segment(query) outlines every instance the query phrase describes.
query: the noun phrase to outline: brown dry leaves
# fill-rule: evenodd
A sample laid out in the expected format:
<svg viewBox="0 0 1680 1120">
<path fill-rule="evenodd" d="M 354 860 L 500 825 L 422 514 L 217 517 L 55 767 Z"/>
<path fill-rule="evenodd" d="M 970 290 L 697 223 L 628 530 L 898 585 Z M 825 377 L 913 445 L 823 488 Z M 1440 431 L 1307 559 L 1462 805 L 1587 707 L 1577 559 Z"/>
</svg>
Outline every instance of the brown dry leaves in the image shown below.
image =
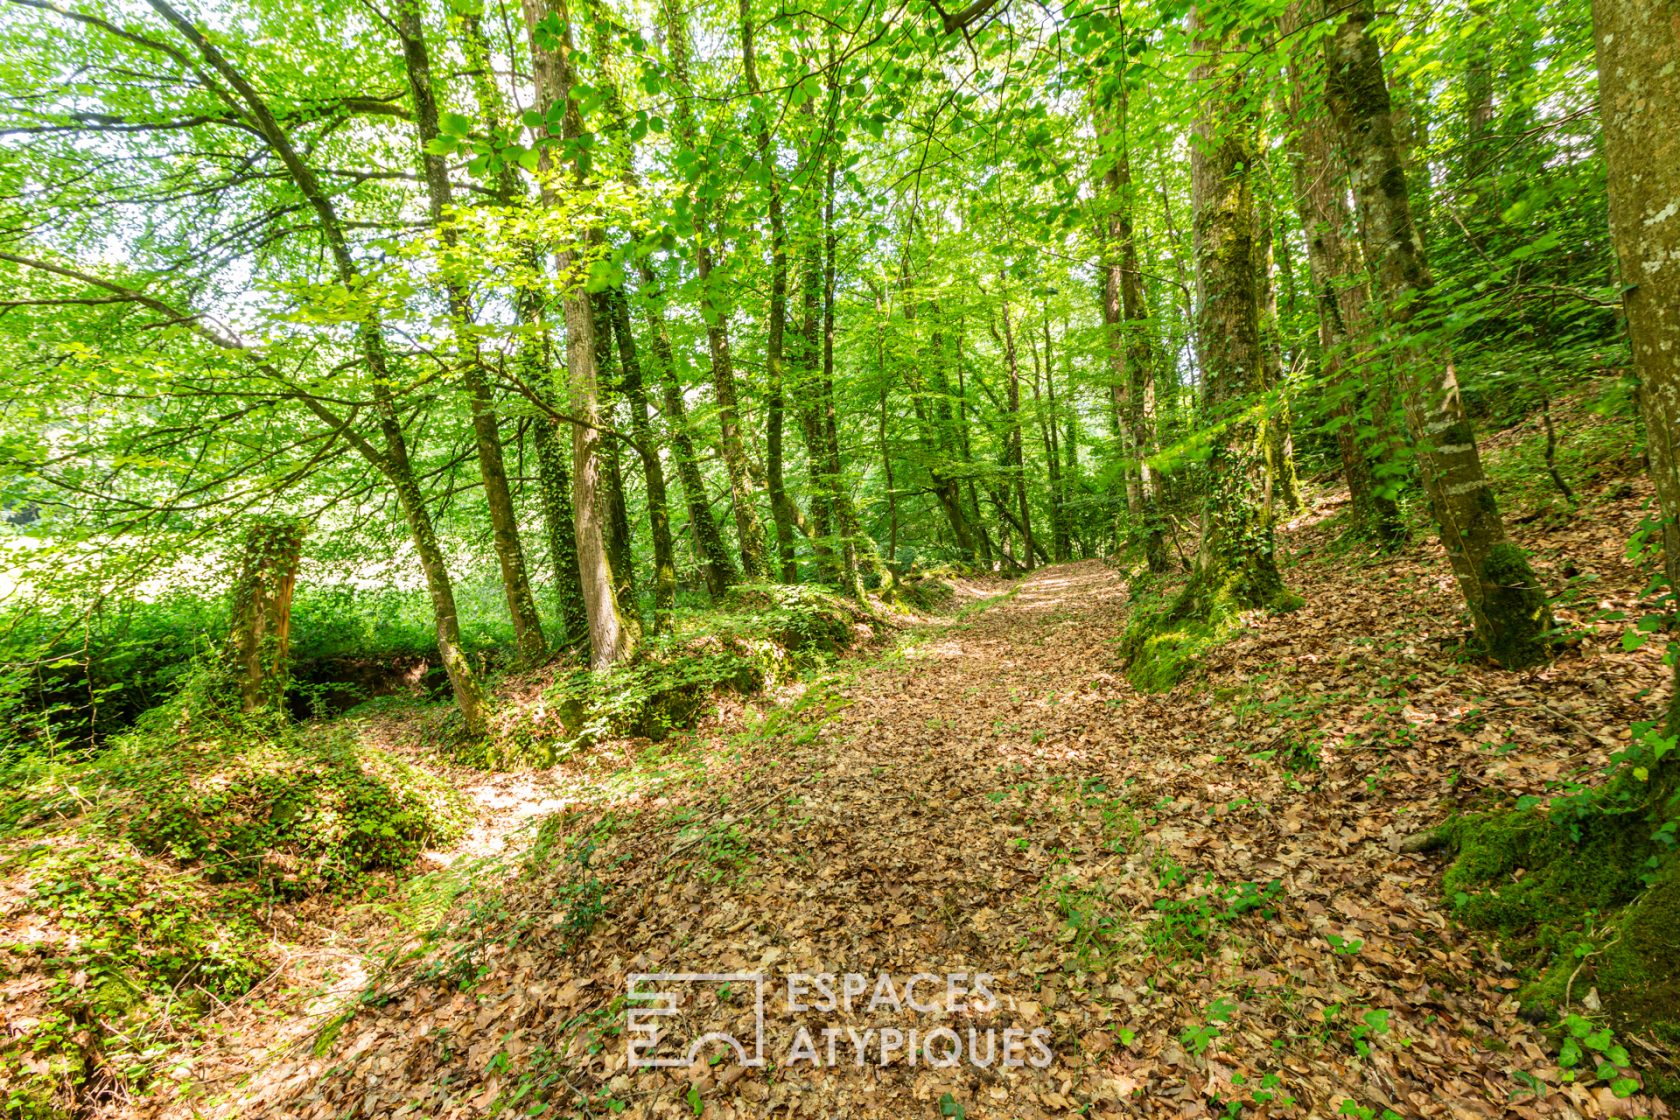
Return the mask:
<svg viewBox="0 0 1680 1120">
<path fill-rule="evenodd" d="M 1566 532 L 1530 536 L 1540 560 L 1597 573 L 1591 598 L 1564 610 L 1589 636 L 1551 667 L 1521 676 L 1454 662 L 1456 603 L 1434 544 L 1364 567 L 1335 554 L 1311 517 L 1289 529 L 1287 580 L 1308 602 L 1293 615 L 1262 619 L 1214 657 L 1205 677 L 1162 697 L 1133 694 L 1112 659 L 1127 603 L 1123 582 L 1095 561 L 1047 569 L 989 608 L 911 633 L 901 648 L 774 736 L 730 747 L 720 733 L 705 764 L 619 802 L 612 829 L 599 828 L 607 797 L 565 817 L 570 836 L 599 835 L 588 869 L 611 886 L 606 917 L 569 949 L 561 891 L 585 872 L 565 859 L 506 888 L 506 915 L 489 921 L 483 981 L 466 991 L 409 973 L 386 985 L 394 998 L 355 1017 L 328 1055 L 275 1068 L 223 1115 L 475 1117 L 550 1101 L 548 1115 L 605 1114 L 610 1099 L 636 1117 L 706 1116 L 935 1117 L 946 1093 L 973 1118 L 1217 1114 L 1242 1101 L 1242 1116 L 1329 1116 L 1345 1101 L 1409 1117 L 1610 1116 L 1664 1109 L 1561 1082 L 1541 1033 L 1516 1017 L 1515 978 L 1495 945 L 1456 929 L 1445 917 L 1434 860 L 1396 853 L 1397 843 L 1476 791 L 1543 792 L 1545 782 L 1603 764 L 1629 722 L 1656 710 L 1663 674 L 1654 649 L 1622 654 L 1619 623 L 1594 623 L 1594 609 L 1637 611 L 1642 579 L 1620 552 L 1639 515 L 1639 495 L 1603 502 Z M 818 1069 L 629 1071 L 618 1026 L 627 973 L 657 970 L 993 974 L 998 1006 L 989 1013 L 861 1015 L 823 1019 L 821 1025 L 1049 1027 L 1056 1060 L 1046 1069 L 933 1069 L 907 1061 Z M 800 1021 L 777 993 L 769 1003 L 767 1053 L 781 1057 Z M 1230 910 L 1243 884 L 1281 883 L 1263 913 Z M 1316 749 L 1321 769 L 1290 772 L 1283 757 Z M 1205 938 L 1172 939 L 1206 904 Z"/>
</svg>

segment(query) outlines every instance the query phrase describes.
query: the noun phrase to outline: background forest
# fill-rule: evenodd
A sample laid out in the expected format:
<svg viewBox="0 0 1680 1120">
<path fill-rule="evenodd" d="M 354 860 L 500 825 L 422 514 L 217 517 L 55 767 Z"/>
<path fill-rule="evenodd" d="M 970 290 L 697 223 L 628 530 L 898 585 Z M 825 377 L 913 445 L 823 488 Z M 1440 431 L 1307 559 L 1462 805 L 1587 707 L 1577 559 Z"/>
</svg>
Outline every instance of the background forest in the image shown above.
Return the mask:
<svg viewBox="0 0 1680 1120">
<path fill-rule="evenodd" d="M 1447 850 L 1457 917 L 1524 945 L 1522 1003 L 1616 1100 L 1675 1087 L 1676 732 L 1669 588 L 1680 564 L 1680 24 L 1671 0 L 1373 5 L 1369 0 L 812 1 L 795 8 L 758 0 L 347 0 L 184 6 L 176 0 L 7 0 L 0 23 L 0 769 L 9 791 L 0 819 L 11 900 L 69 940 L 7 934 L 0 979 L 24 976 L 63 1009 L 23 1016 L 0 1060 L 12 1113 L 119 1108 L 149 1087 L 184 1023 L 266 975 L 273 904 L 357 891 L 471 829 L 455 771 L 555 767 L 618 739 L 663 741 L 705 719 L 717 694 L 772 690 L 970 591 L 1071 561 L 1100 561 L 1126 584 L 1102 639 L 1129 695 L 1198 696 L 1246 630 L 1325 605 L 1283 537 L 1377 585 L 1428 556 L 1433 664 L 1544 688 L 1609 640 L 1640 663 L 1635 718 L 1608 706 L 1594 719 L 1628 729 L 1571 771 L 1463 801 L 1395 834 L 1409 855 Z M 421 713 L 400 726 L 408 751 L 371 750 L 351 728 L 381 705 Z M 587 878 L 565 888 L 585 938 L 609 889 Z M 1619 957 L 1583 1011 L 1575 975 L 1610 943 Z M 1597 526 L 1624 568 L 1614 592 L 1593 573 Z"/>
</svg>

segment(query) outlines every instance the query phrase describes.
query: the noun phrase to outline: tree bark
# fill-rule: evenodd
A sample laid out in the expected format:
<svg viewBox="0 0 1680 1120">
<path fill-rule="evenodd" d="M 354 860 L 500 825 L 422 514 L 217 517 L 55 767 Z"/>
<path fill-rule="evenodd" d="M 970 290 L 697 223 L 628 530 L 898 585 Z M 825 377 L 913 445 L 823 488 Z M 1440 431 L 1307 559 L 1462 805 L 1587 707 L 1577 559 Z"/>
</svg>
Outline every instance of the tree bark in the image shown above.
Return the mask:
<svg viewBox="0 0 1680 1120">
<path fill-rule="evenodd" d="M 1252 404 L 1266 388 L 1260 328 L 1254 178 L 1258 157 L 1258 122 L 1250 100 L 1246 72 L 1227 42 L 1206 34 L 1197 9 L 1194 22 L 1200 61 L 1192 74 L 1205 105 L 1191 144 L 1193 231 L 1198 297 L 1197 324 L 1205 410 L 1224 429 L 1210 449 L 1200 549 L 1178 613 L 1205 618 L 1242 609 L 1279 606 L 1286 594 L 1275 562 L 1273 527 L 1264 510 L 1267 477 L 1262 427 L 1252 416 Z"/>
<path fill-rule="evenodd" d="M 730 312 L 722 276 L 717 276 L 711 203 L 705 191 L 696 191 L 693 202 L 694 224 L 694 256 L 701 287 L 701 312 L 706 328 L 720 432 L 719 445 L 729 482 L 743 570 L 749 580 L 764 579 L 768 573 L 763 532 L 756 506 L 756 495 L 741 430 L 740 411 L 729 336 Z M 698 156 L 698 129 L 691 101 L 693 95 L 689 72 L 689 31 L 681 0 L 666 0 L 662 3 L 667 39 L 667 62 L 678 93 L 675 115 L 679 139 Z"/>
<path fill-rule="evenodd" d="M 654 557 L 654 632 L 669 632 L 675 602 L 676 570 L 665 477 L 651 420 L 639 354 L 631 328 L 627 295 L 619 285 L 608 292 L 608 308 L 618 346 L 621 372 L 620 384 L 630 411 L 632 435 L 643 464 Z"/>
<path fill-rule="evenodd" d="M 752 113 L 758 160 L 765 178 L 768 216 L 771 233 L 771 286 L 766 339 L 766 478 L 777 541 L 778 576 L 781 582 L 793 585 L 798 579 L 794 535 L 797 514 L 785 487 L 784 464 L 785 396 L 784 379 L 784 340 L 787 317 L 788 272 L 786 223 L 768 123 L 762 110 Z M 739 0 L 739 22 L 744 74 L 749 95 L 756 100 L 763 98 L 756 67 L 751 0 Z M 826 527 L 819 524 L 819 532 L 826 534 Z"/>
<path fill-rule="evenodd" d="M 1152 470 L 1147 460 L 1156 450 L 1154 406 L 1154 353 L 1149 334 L 1149 313 L 1144 293 L 1133 221 L 1134 197 L 1130 165 L 1129 100 L 1122 74 L 1109 135 L 1115 138 L 1103 179 L 1109 202 L 1103 265 L 1104 284 L 1103 315 L 1107 348 L 1112 375 L 1111 402 L 1124 444 L 1135 462 L 1126 473 L 1126 500 L 1135 540 L 1141 543 L 1149 572 L 1164 573 L 1169 565 Z"/>
<path fill-rule="evenodd" d="M 1594 18 L 1612 233 L 1624 284 L 1623 301 L 1640 391 L 1650 469 L 1662 516 L 1665 568 L 1671 596 L 1680 592 L 1680 10 L 1669 0 L 1596 0 Z M 1675 688 L 1668 714 L 1667 733 L 1680 735 L 1680 666 L 1677 662 Z"/>
<path fill-rule="evenodd" d="M 561 632 L 560 646 L 587 637 L 588 624 L 578 567 L 568 463 L 570 452 L 557 425 L 542 419 L 532 428 L 537 460 L 537 491 Z M 518 283 L 513 298 L 520 321 L 527 329 L 516 342 L 516 361 L 524 381 L 546 400 L 557 404 L 564 392 L 555 386 L 553 338 L 547 322 L 541 287 L 535 283 Z M 490 47 L 479 16 L 469 12 L 457 13 L 462 51 L 474 79 L 473 87 L 487 135 L 499 135 L 508 127 L 507 106 L 492 69 Z M 516 164 L 507 160 L 497 178 L 495 196 L 500 206 L 515 207 L 525 202 L 525 189 Z M 534 279 L 543 275 L 542 253 L 528 238 L 518 245 L 519 265 Z"/>
<path fill-rule="evenodd" d="M 618 439 L 606 438 L 600 444 L 602 499 L 606 514 L 605 521 L 607 554 L 614 573 L 614 591 L 620 617 L 639 620 L 639 607 L 635 586 L 632 529 Z M 618 406 L 623 386 L 614 346 L 616 333 L 608 299 L 609 292 L 604 290 L 590 295 L 590 304 L 595 324 L 595 365 L 600 393 L 599 404 L 601 425 L 616 430 Z"/>
<path fill-rule="evenodd" d="M 660 291 L 657 277 L 649 264 L 643 260 L 639 267 L 647 321 L 666 422 L 665 427 L 677 468 L 678 479 L 683 489 L 690 522 L 690 530 L 695 540 L 703 578 L 713 603 L 719 601 L 738 576 L 710 510 L 711 504 L 689 430 L 682 389 L 677 379 L 673 353 L 660 308 Z"/>
<path fill-rule="evenodd" d="M 1346 199 L 1346 172 L 1324 116 L 1309 109 L 1308 90 L 1322 90 L 1323 60 L 1316 52 L 1298 48 L 1290 59 L 1289 94 L 1285 105 L 1290 125 L 1290 157 L 1296 208 L 1306 240 L 1309 276 L 1314 295 L 1324 373 L 1338 418 L 1336 438 L 1356 530 L 1388 546 L 1399 545 L 1406 535 L 1399 508 L 1388 488 L 1393 480 L 1377 478 L 1393 455 L 1387 439 L 1390 398 L 1386 375 L 1369 354 L 1369 293 L 1353 239 L 1357 235 Z M 1287 36 L 1300 30 L 1300 5 L 1289 7 L 1281 27 Z M 1362 428 L 1371 431 L 1370 438 L 1361 438 Z"/>
<path fill-rule="evenodd" d="M 589 630 L 592 668 L 603 669 L 634 654 L 638 640 L 637 626 L 620 614 L 615 594 L 615 578 L 606 548 L 606 510 L 602 492 L 601 415 L 596 366 L 596 323 L 589 295 L 583 290 L 578 249 L 568 248 L 557 254 L 557 269 L 566 290 L 563 303 L 567 331 L 568 407 L 578 422 L 572 424 L 572 495 L 575 538 Z M 567 0 L 523 0 L 539 102 L 546 106 L 564 105 L 563 134 L 570 141 L 583 135 L 581 113 L 571 95 L 573 83 L 571 68 L 572 39 Z M 583 182 L 583 169 L 575 158 L 571 169 L 573 182 Z M 542 149 L 540 157 L 546 166 L 551 163 L 550 149 Z M 553 186 L 549 186 L 545 201 L 553 205 Z"/>
<path fill-rule="evenodd" d="M 1420 237 L 1412 220 L 1407 182 L 1393 128 L 1391 104 L 1377 44 L 1369 29 L 1375 17 L 1371 0 L 1353 0 L 1326 43 L 1326 98 L 1347 154 L 1363 238 L 1381 300 L 1388 345 L 1397 359 L 1404 410 L 1416 449 L 1420 473 L 1451 567 L 1469 608 L 1478 637 L 1492 659 L 1506 668 L 1522 668 L 1546 660 L 1552 621 L 1547 599 L 1524 551 L 1507 540 L 1498 504 L 1482 469 L 1474 433 L 1463 404 L 1450 350 L 1426 338 L 1436 328 L 1430 312 L 1432 282 Z"/>
<path fill-rule="evenodd" d="M 288 682 L 290 614 L 294 587 L 306 526 L 294 521 L 264 519 L 253 522 L 246 531 L 239 572 L 232 593 L 232 623 L 227 652 L 228 665 L 238 684 L 241 710 L 247 713 L 274 708 L 281 703 Z"/>
</svg>

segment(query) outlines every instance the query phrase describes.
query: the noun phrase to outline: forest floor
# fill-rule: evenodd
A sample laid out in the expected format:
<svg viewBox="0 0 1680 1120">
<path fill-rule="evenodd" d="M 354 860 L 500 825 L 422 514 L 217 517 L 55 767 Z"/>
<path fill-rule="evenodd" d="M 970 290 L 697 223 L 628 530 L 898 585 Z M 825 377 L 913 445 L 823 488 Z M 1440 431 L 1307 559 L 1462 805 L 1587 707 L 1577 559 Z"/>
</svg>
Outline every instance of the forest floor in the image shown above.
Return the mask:
<svg viewBox="0 0 1680 1120">
<path fill-rule="evenodd" d="M 191 1097 L 138 1103 L 166 1115 L 341 1117 L 532 1115 L 907 1117 L 1215 1116 L 1666 1116 L 1665 1105 L 1560 1071 L 1555 1040 L 1517 1015 L 1518 971 L 1491 937 L 1457 928 L 1440 893 L 1440 859 L 1398 850 L 1401 841 L 1455 811 L 1597 772 L 1665 696 L 1659 649 L 1624 650 L 1620 637 L 1640 614 L 1647 573 L 1625 554 L 1649 493 L 1633 471 L 1595 480 L 1573 517 L 1549 514 L 1544 497 L 1510 512 L 1576 636 L 1560 660 L 1529 674 L 1504 673 L 1460 655 L 1456 597 L 1438 546 L 1422 538 L 1398 558 L 1367 558 L 1337 545 L 1325 494 L 1282 535 L 1286 580 L 1307 602 L 1292 614 L 1258 618 L 1172 693 L 1145 696 L 1128 686 L 1115 651 L 1129 605 L 1126 580 L 1096 560 L 1047 568 L 1013 584 L 966 589 L 954 615 L 908 628 L 890 650 L 857 659 L 664 744 L 610 742 L 545 774 L 466 777 L 458 783 L 488 809 L 475 839 L 421 880 L 453 916 L 429 939 L 374 908 L 321 926 L 320 946 L 283 985 L 293 992 L 208 1041 L 193 1061 Z M 687 1068 L 629 1069 L 624 998 L 630 973 L 763 974 L 764 1069 L 723 1061 L 715 1044 Z M 755 985 L 742 980 L 692 985 L 676 1023 L 689 1033 L 726 1028 L 752 1051 Z M 852 1008 L 790 1007 L 788 977 L 828 973 L 868 978 Z M 1027 1061 L 985 1064 L 987 1036 Z M 921 1010 L 898 1002 L 914 974 L 940 977 L 915 992 Z M 941 1069 L 950 1045 L 939 1026 L 955 1030 L 962 1060 Z M 789 1061 L 805 1027 L 817 1060 Z M 381 961 L 375 949 L 399 944 L 411 955 Z M 402 726 L 374 722 L 369 733 L 401 738 Z M 334 1014 L 363 990 L 355 1016 Z"/>
</svg>

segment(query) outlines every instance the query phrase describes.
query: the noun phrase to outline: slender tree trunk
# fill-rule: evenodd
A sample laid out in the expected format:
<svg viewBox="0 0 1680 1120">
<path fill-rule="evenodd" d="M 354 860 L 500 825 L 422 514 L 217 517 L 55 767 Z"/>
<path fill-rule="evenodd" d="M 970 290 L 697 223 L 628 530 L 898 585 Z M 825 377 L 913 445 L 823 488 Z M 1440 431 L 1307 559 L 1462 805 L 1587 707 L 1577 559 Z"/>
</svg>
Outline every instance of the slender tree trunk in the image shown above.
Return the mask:
<svg viewBox="0 0 1680 1120">
<path fill-rule="evenodd" d="M 638 349 L 631 328 L 627 296 L 622 286 L 609 290 L 607 305 L 618 347 L 621 373 L 620 384 L 630 412 L 632 434 L 643 465 L 654 557 L 654 632 L 669 632 L 675 602 L 676 569 L 665 476 L 659 453 L 659 444 L 653 429 Z"/>
<path fill-rule="evenodd" d="M 823 381 L 820 369 L 822 320 L 823 266 L 819 224 L 813 205 L 801 257 L 801 293 L 802 315 L 794 388 L 811 481 L 811 515 L 816 535 L 814 544 L 823 578 L 837 583 L 840 579 L 840 569 L 829 538 L 834 527 L 832 483 L 822 391 Z"/>
<path fill-rule="evenodd" d="M 447 213 L 453 204 L 452 189 L 444 159 L 426 149 L 440 134 L 438 110 L 432 83 L 429 56 L 418 0 L 402 0 L 398 13 L 398 26 L 426 184 L 431 222 L 438 232 L 445 259 L 441 269 L 459 361 L 459 372 L 470 403 L 476 451 L 492 528 L 493 543 L 521 662 L 537 663 L 548 654 L 540 619 L 531 590 L 506 468 L 497 415 L 480 349 L 472 333 L 472 309 L 466 282 L 446 259 L 455 255 L 459 239 Z"/>
<path fill-rule="evenodd" d="M 1308 90 L 1322 87 L 1323 56 L 1300 48 L 1290 60 L 1289 114 L 1292 173 L 1297 209 L 1306 240 L 1309 274 L 1315 299 L 1324 372 L 1338 416 L 1336 439 L 1357 530 L 1391 547 L 1404 541 L 1406 530 L 1390 488 L 1393 478 L 1378 481 L 1394 454 L 1387 437 L 1390 398 L 1386 373 L 1369 355 L 1369 298 L 1365 278 L 1353 244 L 1355 228 L 1346 200 L 1346 175 L 1325 117 L 1308 109 Z M 1300 30 L 1299 4 L 1291 4 L 1282 26 L 1287 35 Z M 1371 440 L 1359 437 L 1364 426 L 1376 433 Z"/>
<path fill-rule="evenodd" d="M 689 430 L 682 389 L 677 379 L 674 357 L 660 307 L 660 293 L 657 276 L 644 260 L 640 269 L 649 332 L 664 409 L 667 432 L 701 562 L 701 568 L 710 598 L 717 603 L 738 577 L 710 509 L 711 504 Z"/>
<path fill-rule="evenodd" d="M 1155 493 L 1156 485 L 1148 459 L 1156 447 L 1154 404 L 1154 358 L 1133 220 L 1134 193 L 1130 166 L 1129 103 L 1123 80 L 1117 95 L 1115 141 L 1103 179 L 1112 208 L 1108 217 L 1103 266 L 1105 335 L 1113 379 L 1111 397 L 1116 424 L 1124 433 L 1123 443 L 1136 462 L 1127 471 L 1127 507 L 1150 572 L 1163 573 L 1168 567 L 1163 525 Z"/>
<path fill-rule="evenodd" d="M 1039 363 L 1035 354 L 1033 392 L 1049 478 L 1050 494 L 1049 509 L 1051 526 L 1053 562 L 1065 562 L 1069 557 L 1069 541 L 1063 517 L 1064 498 L 1054 393 L 1053 354 L 1047 308 L 1042 319 L 1044 396 L 1040 394 Z"/>
<path fill-rule="evenodd" d="M 537 492 L 544 525 L 544 536 L 554 583 L 553 591 L 563 646 L 587 636 L 588 624 L 578 566 L 570 491 L 569 450 L 557 425 L 541 420 L 533 427 L 537 464 Z M 553 405 L 565 395 L 555 384 L 552 335 L 544 316 L 544 303 L 540 286 L 535 282 L 516 285 L 514 300 L 520 321 L 527 329 L 516 342 L 516 362 L 526 383 Z M 474 80 L 473 86 L 487 136 L 498 134 L 506 127 L 509 112 L 492 68 L 490 47 L 478 14 L 458 12 L 460 45 Z M 511 208 L 524 202 L 526 193 L 516 165 L 508 160 L 496 181 L 496 201 Z M 542 254 L 535 244 L 527 240 L 518 245 L 519 264 L 533 280 L 543 275 Z"/>
<path fill-rule="evenodd" d="M 371 381 L 374 410 L 384 448 L 379 450 L 364 440 L 353 440 L 360 452 L 386 476 L 396 493 L 426 579 L 441 656 L 468 734 L 477 738 L 488 730 L 488 714 L 484 694 L 462 646 L 453 588 L 429 512 L 413 472 L 405 437 L 389 387 L 392 381 L 379 319 L 371 311 L 356 327 L 357 342 Z M 152 8 L 183 35 L 225 84 L 222 96 L 234 112 L 250 120 L 280 161 L 317 218 L 339 281 L 348 288 L 356 289 L 361 279 L 348 247 L 335 207 L 315 176 L 256 90 L 194 23 L 164 0 L 148 0 Z"/>
<path fill-rule="evenodd" d="M 1594 18 L 1612 234 L 1625 286 L 1623 297 L 1647 439 L 1647 453 L 1662 518 L 1666 573 L 1671 594 L 1680 594 L 1680 12 L 1670 0 L 1596 0 Z M 1666 726 L 1669 734 L 1680 734 L 1680 666 L 1679 662 Z M 1668 782 L 1671 790 L 1676 765 L 1670 762 Z"/>
<path fill-rule="evenodd" d="M 720 449 L 729 481 L 743 570 L 750 581 L 768 576 L 763 532 L 756 506 L 756 495 L 741 429 L 740 412 L 729 337 L 730 311 L 724 278 L 716 273 L 712 208 L 707 191 L 697 191 L 693 201 L 695 262 L 701 286 L 701 311 L 706 327 L 720 431 Z M 697 150 L 698 130 L 691 101 L 692 91 L 689 75 L 689 28 L 681 0 L 663 0 L 668 66 L 678 93 L 676 113 L 677 137 L 691 150 Z"/>
<path fill-rule="evenodd" d="M 771 288 L 766 341 L 766 476 L 777 540 L 778 572 L 781 582 L 791 584 L 798 580 L 794 540 L 796 513 L 785 488 L 783 450 L 785 418 L 784 349 L 788 289 L 787 236 L 780 188 L 768 123 L 762 113 L 755 113 L 753 124 L 758 160 L 766 180 L 768 217 L 771 231 Z M 739 23 L 744 73 L 749 94 L 754 100 L 762 98 L 756 67 L 751 0 L 739 0 Z"/>
<path fill-rule="evenodd" d="M 999 273 L 1000 297 L 1004 350 L 1009 377 L 1008 402 L 1009 424 L 1005 452 L 1006 465 L 1011 470 L 1019 511 L 1019 527 L 1023 537 L 1026 565 L 1029 571 L 1034 567 L 1035 542 L 1033 537 L 1024 465 L 1024 451 L 1020 415 L 1020 374 L 1004 274 Z"/>
<path fill-rule="evenodd" d="M 633 537 L 619 439 L 608 437 L 602 439 L 599 448 L 601 464 L 601 498 L 605 512 L 605 544 L 614 575 L 614 591 L 620 617 L 639 620 L 639 606 L 635 587 Z M 599 391 L 600 424 L 605 428 L 618 430 L 618 408 L 623 388 L 615 347 L 615 329 L 607 289 L 590 295 L 590 303 L 595 325 L 595 366 Z"/>
<path fill-rule="evenodd" d="M 899 534 L 899 523 L 896 490 L 888 441 L 888 388 L 883 381 L 880 398 L 878 430 L 879 448 L 882 457 L 889 517 L 889 544 L 887 556 L 887 563 L 896 563 Z"/>
<path fill-rule="evenodd" d="M 823 229 L 824 240 L 822 366 L 820 389 L 822 412 L 825 490 L 840 542 L 840 576 L 843 590 L 859 603 L 865 601 L 860 544 L 867 546 L 871 564 L 878 570 L 880 565 L 873 541 L 862 536 L 857 514 L 846 479 L 837 420 L 834 380 L 835 295 L 839 236 L 834 221 L 836 186 L 836 159 L 831 155 L 825 159 Z M 830 100 L 826 133 L 837 135 L 840 76 L 832 45 L 825 79 Z"/>
<path fill-rule="evenodd" d="M 1295 470 L 1288 396 L 1284 382 L 1284 371 L 1273 270 L 1273 245 L 1272 186 L 1268 162 L 1262 157 L 1254 170 L 1257 281 L 1264 384 L 1268 402 L 1262 421 L 1261 437 L 1267 475 L 1264 514 L 1276 521 L 1277 511 L 1293 512 L 1299 508 L 1298 485 Z"/>
<path fill-rule="evenodd" d="M 566 289 L 563 304 L 567 330 L 568 406 L 573 418 L 572 494 L 575 537 L 589 629 L 592 668 L 602 669 L 633 654 L 639 637 L 635 623 L 620 614 L 615 595 L 616 582 L 606 547 L 606 511 L 602 486 L 602 421 L 596 365 L 596 322 L 589 295 L 583 289 L 578 250 L 569 248 L 557 254 L 557 269 Z M 563 133 L 569 141 L 583 135 L 581 114 L 571 95 L 573 80 L 571 68 L 572 38 L 567 0 L 523 0 L 539 102 L 545 106 L 563 105 Z M 581 184 L 584 176 L 580 161 L 573 159 L 572 180 Z M 545 166 L 551 157 L 546 148 L 540 153 Z"/>
<path fill-rule="evenodd" d="M 1429 306 L 1432 283 L 1419 235 L 1413 224 L 1405 175 L 1393 130 L 1391 107 L 1378 46 L 1368 27 L 1375 18 L 1371 0 L 1353 0 L 1326 43 L 1328 103 L 1350 161 L 1351 178 L 1367 252 L 1382 301 L 1389 343 L 1399 363 L 1402 397 L 1422 477 L 1447 555 L 1483 645 L 1495 661 L 1507 668 L 1524 668 L 1547 658 L 1552 620 L 1546 597 L 1524 551 L 1507 540 L 1496 500 L 1483 472 L 1473 430 L 1463 405 L 1450 351 L 1426 338 L 1436 328 Z"/>
<path fill-rule="evenodd" d="M 994 563 L 992 546 L 981 511 L 974 475 L 974 458 L 969 428 L 967 388 L 964 374 L 965 364 L 963 356 L 963 323 L 959 318 L 955 344 L 956 368 L 958 395 L 956 418 L 956 431 L 966 479 L 969 520 L 975 530 L 975 542 L 981 564 L 989 571 L 993 569 Z"/>
</svg>

